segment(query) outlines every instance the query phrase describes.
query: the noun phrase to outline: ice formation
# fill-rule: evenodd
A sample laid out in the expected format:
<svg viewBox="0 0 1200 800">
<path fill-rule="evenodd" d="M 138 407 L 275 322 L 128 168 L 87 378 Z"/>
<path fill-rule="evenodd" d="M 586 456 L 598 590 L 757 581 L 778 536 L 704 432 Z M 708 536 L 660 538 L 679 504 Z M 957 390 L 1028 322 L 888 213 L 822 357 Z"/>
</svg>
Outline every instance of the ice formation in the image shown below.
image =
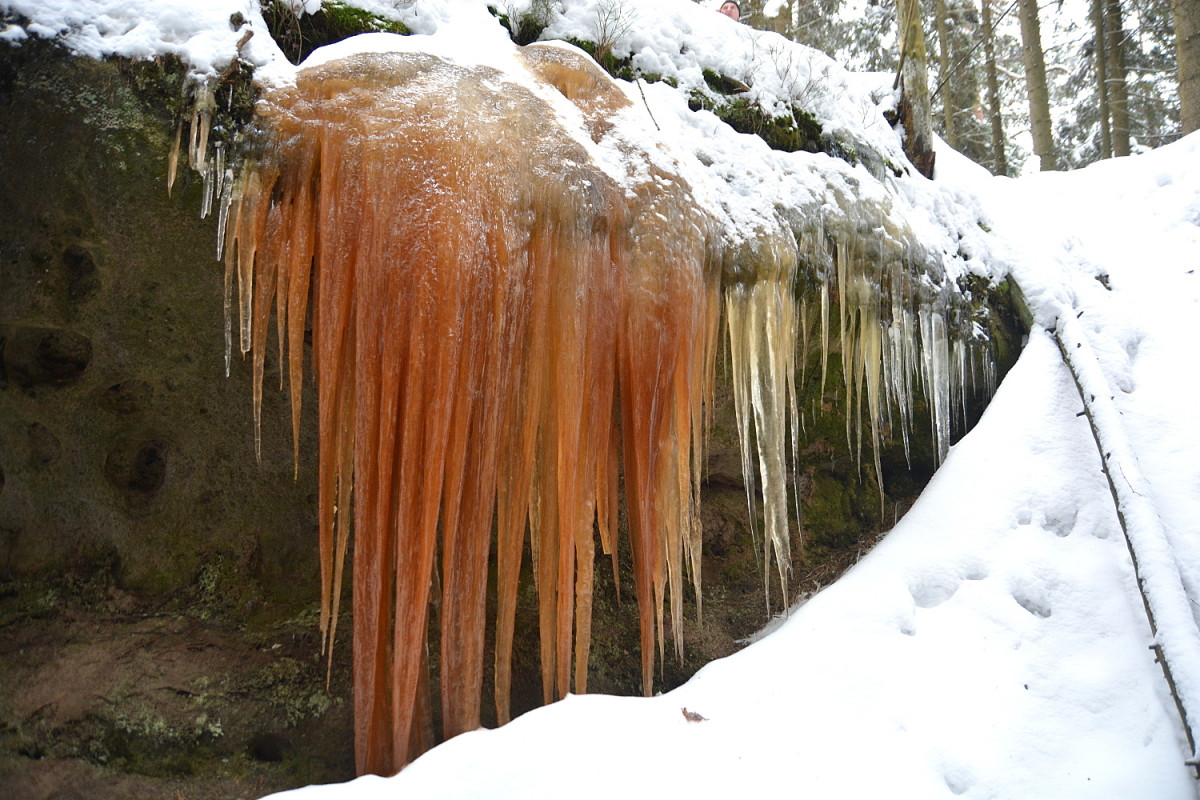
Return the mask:
<svg viewBox="0 0 1200 800">
<path fill-rule="evenodd" d="M 195 89 L 188 160 L 204 177 L 204 214 L 216 200 L 226 272 L 226 342 L 252 358 L 256 431 L 272 316 L 298 433 L 308 315 L 318 398 L 321 629 L 327 652 L 334 645 L 350 527 L 356 536 L 353 562 L 355 731 L 358 772 L 392 773 L 435 742 L 428 646 L 431 606 L 437 607 L 441 735 L 448 737 L 479 726 L 492 532 L 496 546 L 495 693 L 498 720 L 508 720 L 516 595 L 527 529 L 538 599 L 543 695 L 547 702 L 587 688 L 595 537 L 615 561 L 619 487 L 624 487 L 646 693 L 668 629 L 681 652 L 684 581 L 690 574 L 701 607 L 699 498 L 703 442 L 723 310 L 751 520 L 761 501 L 764 585 L 776 566 L 786 606 L 792 532 L 802 526 L 791 475 L 809 415 L 831 396 L 845 414 L 847 442 L 859 455 L 868 440 L 882 504 L 881 440 L 897 431 L 908 445 L 919 395 L 927 396 L 937 453 L 944 457 L 963 383 L 990 362 L 961 295 L 877 185 L 864 195 L 849 168 L 822 167 L 838 179 L 808 203 L 777 203 L 755 229 L 734 231 L 712 198 L 700 157 L 641 129 L 659 125 L 581 51 L 550 43 L 517 48 L 505 68 L 464 64 L 420 51 L 358 52 L 318 61 L 266 94 L 258 109 L 265 137 L 235 175 L 220 151 L 209 153 L 212 93 L 205 85 Z M 828 380 L 831 358 L 840 360 L 841 385 Z M 800 397 L 818 398 L 811 413 Z"/>
<path fill-rule="evenodd" d="M 494 518 L 497 531 L 498 599 L 496 662 L 498 718 L 506 720 L 516 586 L 528 520 L 538 593 L 545 700 L 586 689 L 595 520 L 611 550 L 619 456 L 623 463 L 647 692 L 668 592 L 673 616 L 681 613 L 684 564 L 699 546 L 696 506 L 702 414 L 716 337 L 718 272 L 712 221 L 691 202 L 687 185 L 621 142 L 630 174 L 614 176 L 597 166 L 543 98 L 488 68 L 464 68 L 428 54 L 360 54 L 301 71 L 294 86 L 268 94 L 260 113 L 273 141 L 241 174 L 230 204 L 225 257 L 239 280 L 240 350 L 253 356 L 257 407 L 272 307 L 286 349 L 294 419 L 299 414 L 304 327 L 311 284 L 313 357 L 319 397 L 322 630 L 332 645 L 352 506 L 355 537 L 353 592 L 357 761 L 359 772 L 393 772 L 430 744 L 426 636 L 432 592 L 440 585 L 440 690 L 444 736 L 479 726 L 488 563 Z M 604 74 L 577 52 L 544 46 L 525 49 L 525 68 L 573 102 L 590 137 L 606 137 L 607 118 L 628 102 Z"/>
<path fill-rule="evenodd" d="M 751 521 L 756 519 L 756 501 L 761 499 L 765 533 L 762 540 L 764 584 L 768 586 L 772 556 L 786 594 L 790 547 L 788 507 L 794 505 L 797 531 L 802 527 L 799 497 L 788 498 L 788 479 L 804 436 L 806 410 L 799 401 L 800 395 L 822 398 L 832 388 L 840 398 L 848 447 L 862 457 L 864 439 L 868 439 L 881 506 L 885 490 L 879 454 L 885 437 L 900 436 L 907 456 L 917 407 L 922 397 L 927 401 L 936 463 L 946 457 L 954 429 L 962 430 L 967 391 L 993 391 L 995 368 L 989 342 L 974 327 L 970 305 L 888 205 L 842 192 L 831 186 L 838 203 L 817 208 L 793 207 L 775 230 L 727 256 L 724 297 L 740 443 Z M 841 357 L 841 387 L 827 386 L 829 355 Z M 796 385 L 807 376 L 818 384 L 816 388 Z"/>
</svg>

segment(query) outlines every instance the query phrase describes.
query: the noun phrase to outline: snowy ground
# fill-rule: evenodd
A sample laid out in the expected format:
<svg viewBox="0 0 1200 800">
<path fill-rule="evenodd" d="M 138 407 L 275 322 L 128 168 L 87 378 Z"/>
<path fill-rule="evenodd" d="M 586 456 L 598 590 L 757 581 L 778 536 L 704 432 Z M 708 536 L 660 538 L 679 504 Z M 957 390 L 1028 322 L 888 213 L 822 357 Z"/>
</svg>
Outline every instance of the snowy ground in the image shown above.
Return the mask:
<svg viewBox="0 0 1200 800">
<path fill-rule="evenodd" d="M 1149 648 L 1151 635 L 1109 489 L 1077 390 L 1050 334 L 1038 328 L 977 428 L 954 448 L 918 503 L 871 554 L 753 646 L 705 668 L 682 688 L 652 699 L 580 696 L 525 715 L 502 729 L 465 734 L 433 750 L 395 777 L 296 790 L 288 798 L 649 796 L 726 797 L 762 793 L 845 798 L 1196 798 L 1198 785 L 1183 762 L 1189 755 L 1176 709 Z M 936 182 L 899 181 L 897 209 L 923 238 L 960 240 L 984 269 L 1012 270 L 1045 326 L 1064 305 L 1076 313 L 1099 363 L 1192 599 L 1200 596 L 1200 420 L 1193 408 L 1198 387 L 1196 318 L 1200 299 L 1200 142 L 1200 133 L 1158 151 L 1072 173 L 995 180 L 945 151 Z M 0 29 L 0 38 L 16 43 L 29 35 L 55 36 L 84 55 L 178 53 L 201 74 L 215 74 L 232 58 L 239 34 L 227 24 L 234 10 L 260 22 L 255 5 L 241 0 L 0 0 L 0 9 L 26 14 L 34 23 Z M 740 213 L 770 215 L 775 200 L 854 183 L 856 200 L 879 189 L 841 162 L 820 157 L 785 159 L 707 119 L 696 121 L 657 84 L 646 101 L 685 149 L 714 163 L 712 194 L 739 231 L 748 228 Z M 683 80 L 716 52 L 735 66 L 766 50 L 741 27 L 685 0 L 640 5 L 634 52 Z M 481 41 L 463 32 L 495 25 L 468 0 L 357 1 L 398 16 L 420 34 L 454 29 L 463 52 Z M 822 106 L 827 124 L 848 126 L 872 107 L 847 89 L 854 81 L 806 56 L 849 99 Z M 288 80 L 288 70 L 267 37 L 256 36 L 242 54 L 275 80 Z M 886 129 L 874 124 L 862 133 L 887 152 Z M 560 25 L 585 24 L 578 0 Z"/>
</svg>

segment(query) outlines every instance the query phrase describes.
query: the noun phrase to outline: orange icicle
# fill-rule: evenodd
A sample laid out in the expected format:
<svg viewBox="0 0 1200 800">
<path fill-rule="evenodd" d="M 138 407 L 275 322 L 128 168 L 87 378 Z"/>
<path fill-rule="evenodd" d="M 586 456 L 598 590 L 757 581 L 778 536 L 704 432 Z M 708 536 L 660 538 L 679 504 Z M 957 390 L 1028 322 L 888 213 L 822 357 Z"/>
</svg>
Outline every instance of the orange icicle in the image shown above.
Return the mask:
<svg viewBox="0 0 1200 800">
<path fill-rule="evenodd" d="M 531 512 L 529 505 L 533 487 L 539 415 L 532 411 L 542 406 L 547 338 L 548 293 L 534 290 L 550 281 L 549 260 L 533 258 L 533 249 L 509 254 L 511 299 L 505 318 L 514 345 L 526 358 L 514 360 L 504 413 L 504 438 L 497 498 L 497 584 L 496 643 L 494 690 L 498 721 L 503 724 L 510 720 L 511 662 L 518 584 L 526 524 Z"/>
<path fill-rule="evenodd" d="M 693 207 L 686 184 L 657 167 L 632 169 L 626 186 L 597 166 L 550 103 L 488 69 L 466 69 L 426 55 L 355 55 L 300 72 L 295 85 L 270 92 L 262 106 L 263 124 L 276 137 L 241 179 L 233 202 L 227 264 L 238 272 L 245 348 L 253 351 L 256 419 L 272 304 L 287 365 L 294 440 L 298 441 L 309 293 L 320 449 L 318 496 L 322 643 L 331 666 L 353 506 L 353 633 L 356 765 L 359 772 L 393 773 L 432 742 L 428 637 L 431 603 L 438 603 L 441 733 L 446 738 L 479 726 L 492 530 L 496 538 L 495 702 L 499 721 L 508 720 L 517 588 L 527 527 L 535 563 L 544 693 L 547 701 L 587 688 L 596 529 L 617 573 L 619 462 L 623 461 L 646 693 L 651 692 L 656 639 L 661 648 L 667 596 L 677 651 L 682 647 L 683 565 L 699 580 L 699 533 L 696 510 L 702 418 L 712 371 L 716 288 L 705 215 Z M 588 138 L 599 143 L 612 129 L 611 116 L 630 103 L 606 75 L 577 52 L 542 46 L 523 51 L 530 70 L 581 109 Z M 624 143 L 631 164 L 651 163 L 633 144 Z"/>
</svg>

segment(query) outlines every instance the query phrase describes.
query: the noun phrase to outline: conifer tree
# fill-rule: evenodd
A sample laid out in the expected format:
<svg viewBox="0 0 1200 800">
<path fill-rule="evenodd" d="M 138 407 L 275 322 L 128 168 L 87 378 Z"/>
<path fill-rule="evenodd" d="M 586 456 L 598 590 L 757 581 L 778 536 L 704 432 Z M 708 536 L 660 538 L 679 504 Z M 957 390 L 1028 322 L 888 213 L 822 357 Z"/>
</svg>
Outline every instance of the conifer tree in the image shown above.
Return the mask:
<svg viewBox="0 0 1200 800">
<path fill-rule="evenodd" d="M 1025 75 L 1030 111 L 1030 119 L 1035 153 L 1039 158 L 1041 171 L 1057 170 L 1057 157 L 1054 143 L 1044 56 L 1041 40 L 1039 12 L 1037 0 L 1020 0 L 1019 8 L 1022 37 L 1022 52 L 1025 65 Z"/>
<path fill-rule="evenodd" d="M 1200 129 L 1200 0 L 1173 0 L 1171 6 L 1174 27 L 1181 128 L 1183 135 Z"/>
<path fill-rule="evenodd" d="M 950 48 L 947 15 L 946 0 L 935 0 L 934 7 L 938 43 L 939 79 L 939 92 L 943 105 L 943 138 L 953 148 L 958 148 L 955 127 L 955 105 L 952 98 L 952 93 L 948 85 L 948 79 L 950 75 Z"/>
<path fill-rule="evenodd" d="M 985 69 L 988 92 L 988 100 L 991 143 L 992 173 L 998 175 L 1007 175 L 1008 171 L 998 75 L 996 61 L 994 27 L 992 17 L 991 0 L 982 0 L 981 5 L 985 55 Z"/>
<path fill-rule="evenodd" d="M 928 77 L 927 55 L 919 0 L 900 0 L 898 7 L 898 28 L 900 32 L 901 52 L 900 81 L 902 89 L 901 112 L 905 133 L 904 149 L 906 154 L 919 171 L 927 177 L 932 177 L 934 166 L 932 116 Z"/>
<path fill-rule="evenodd" d="M 1101 137 L 1100 158 L 1111 158 L 1113 154 L 1110 120 L 1109 95 L 1107 81 L 1107 64 L 1105 40 L 1104 5 L 1105 0 L 1093 0 L 1092 9 L 1093 23 L 1095 32 L 1092 49 L 1096 75 L 1096 84 L 1100 117 L 1099 122 Z"/>
<path fill-rule="evenodd" d="M 1111 128 L 1113 156 L 1129 156 L 1131 147 L 1130 134 L 1130 121 L 1125 50 L 1127 45 L 1120 0 L 1104 0 L 1106 82 L 1109 108 L 1111 115 Z"/>
</svg>

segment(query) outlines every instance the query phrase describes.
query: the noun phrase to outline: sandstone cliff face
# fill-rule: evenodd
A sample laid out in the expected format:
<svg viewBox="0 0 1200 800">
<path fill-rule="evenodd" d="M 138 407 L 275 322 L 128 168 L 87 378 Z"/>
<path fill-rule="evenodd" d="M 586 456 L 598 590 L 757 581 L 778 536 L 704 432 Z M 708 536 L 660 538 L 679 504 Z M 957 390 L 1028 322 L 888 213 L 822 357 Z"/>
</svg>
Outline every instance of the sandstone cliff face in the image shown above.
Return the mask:
<svg viewBox="0 0 1200 800">
<path fill-rule="evenodd" d="M 169 198 L 166 161 L 183 100 L 178 66 L 80 59 L 33 40 L 18 48 L 0 46 L 0 409 L 0 685 L 19 688 L 0 697 L 0 781 L 23 797 L 49 797 L 64 787 L 98 797 L 159 797 L 185 786 L 188 797 L 254 795 L 289 786 L 346 779 L 353 775 L 347 649 L 340 650 L 327 688 L 316 629 L 317 567 L 315 396 L 307 383 L 298 476 L 293 480 L 290 414 L 273 354 L 268 354 L 261 464 L 254 457 L 249 364 L 234 358 L 229 379 L 224 376 L 223 267 L 215 259 L 216 222 L 200 219 L 201 188 L 195 174 L 183 168 Z M 804 546 L 793 548 L 791 597 L 798 598 L 837 577 L 909 506 L 932 472 L 933 452 L 926 437 L 916 436 L 911 470 L 899 442 L 887 442 L 882 453 L 886 504 L 847 444 L 835 352 L 824 397 L 809 374 L 801 402 L 811 413 L 795 482 L 805 514 Z M 728 378 L 718 366 L 716 408 L 703 490 L 705 626 L 696 626 L 693 608 L 684 613 L 686 658 L 667 657 L 658 685 L 671 688 L 766 622 L 760 568 L 751 538 Z M 637 621 L 628 597 L 621 605 L 603 563 L 597 573 L 590 690 L 636 694 L 641 690 Z M 513 707 L 516 714 L 539 703 L 536 598 L 530 586 L 519 597 Z"/>
<path fill-rule="evenodd" d="M 5 475 L 0 502 L 0 570 L 18 577 L 111 568 L 115 583 L 124 590 L 170 596 L 185 591 L 205 571 L 228 570 L 227 602 L 297 601 L 296 587 L 312 583 L 310 472 L 293 482 L 289 430 L 269 425 L 262 464 L 254 464 L 247 378 L 240 362 L 228 380 L 222 375 L 222 269 L 215 259 L 215 223 L 199 219 L 196 181 L 184 173 L 172 199 L 166 195 L 166 157 L 174 127 L 172 108 L 180 102 L 178 69 L 69 58 L 40 42 L 4 50 L 0 101 L 3 105 L 0 222 L 3 261 L 0 267 L 0 339 L 3 343 L 0 400 L 0 463 Z"/>
<path fill-rule="evenodd" d="M 60 790 L 123 797 L 164 796 L 164 782 L 189 777 L 187 796 L 223 796 L 349 776 L 335 733 L 350 728 L 337 703 L 344 681 L 326 691 L 323 671 L 315 662 L 315 621 L 304 615 L 317 599 L 313 459 L 305 460 L 295 481 L 285 398 L 268 392 L 267 413 L 281 423 L 265 427 L 262 464 L 254 463 L 248 369 L 236 360 L 229 379 L 223 375 L 222 268 L 215 259 L 215 221 L 199 219 L 199 183 L 184 173 L 168 198 L 166 160 L 175 126 L 182 70 L 170 64 L 134 64 L 75 58 L 47 43 L 31 41 L 18 48 L 0 47 L 0 422 L 0 684 L 0 782 L 17 797 L 47 797 Z"/>
</svg>

